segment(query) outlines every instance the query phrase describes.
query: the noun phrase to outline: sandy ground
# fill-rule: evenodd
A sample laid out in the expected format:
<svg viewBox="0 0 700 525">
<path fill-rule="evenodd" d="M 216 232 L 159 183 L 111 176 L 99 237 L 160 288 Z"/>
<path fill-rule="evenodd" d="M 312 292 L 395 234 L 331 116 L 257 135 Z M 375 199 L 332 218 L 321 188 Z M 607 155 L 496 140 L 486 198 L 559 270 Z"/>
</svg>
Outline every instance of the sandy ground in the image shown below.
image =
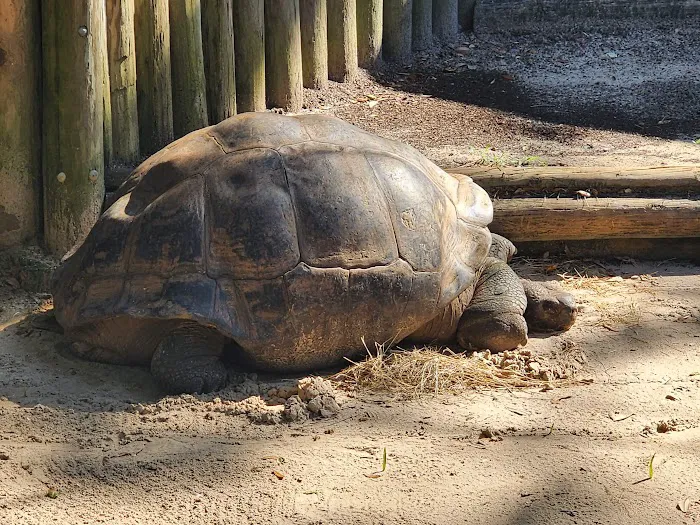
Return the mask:
<svg viewBox="0 0 700 525">
<path fill-rule="evenodd" d="M 298 423 L 262 424 L 260 414 L 280 412 L 268 390 L 293 383 L 295 378 L 253 378 L 214 396 L 162 397 L 146 370 L 90 363 L 71 356 L 61 335 L 36 329 L 23 317 L 31 310 L 50 306 L 49 296 L 21 291 L 11 276 L 0 275 L 0 524 L 187 523 L 370 523 L 579 524 L 699 523 L 700 515 L 700 267 L 674 262 L 519 261 L 517 271 L 541 280 L 575 275 L 562 281 L 583 305 L 580 317 L 570 332 L 546 338 L 532 337 L 527 347 L 538 355 L 565 356 L 573 350 L 587 358 L 577 377 L 590 381 L 552 389 L 486 390 L 408 400 L 360 391 L 338 392 L 342 411 L 335 417 Z M 700 163 L 700 146 L 691 142 L 698 137 L 698 38 L 694 32 L 655 32 L 612 36 L 581 35 L 578 39 L 480 40 L 470 36 L 452 47 L 426 54 L 414 65 L 361 75 L 356 83 L 308 95 L 308 110 L 334 113 L 373 131 L 410 142 L 443 166 L 471 163 L 500 164 L 642 165 Z M 387 451 L 387 469 L 380 477 L 366 477 L 381 468 L 383 450 Z M 652 456 L 654 477 L 647 480 Z"/>
<path fill-rule="evenodd" d="M 490 390 L 405 401 L 386 394 L 340 393 L 341 411 L 336 417 L 299 423 L 266 425 L 254 422 L 261 404 L 255 396 L 281 384 L 263 377 L 214 396 L 161 398 L 146 370 L 89 363 L 70 355 L 61 336 L 16 322 L 0 331 L 0 505 L 0 523 L 483 523 L 495 524 L 546 523 L 695 523 L 700 521 L 700 415 L 700 267 L 678 264 L 562 262 L 555 272 L 593 277 L 562 281 L 576 295 L 584 310 L 573 329 L 566 334 L 532 339 L 527 347 L 537 354 L 552 354 L 574 348 L 588 358 L 578 377 L 594 379 L 592 383 L 552 389 Z M 519 261 L 518 270 L 537 279 L 549 279 L 541 269 L 551 265 Z M 387 470 L 379 479 L 365 476 L 380 469 L 384 447 L 387 451 Z M 690 506 L 686 514 L 675 507 L 688 498 Z M 645 481 L 653 454 L 654 478 Z M 494 438 L 480 438 L 487 429 Z"/>
</svg>

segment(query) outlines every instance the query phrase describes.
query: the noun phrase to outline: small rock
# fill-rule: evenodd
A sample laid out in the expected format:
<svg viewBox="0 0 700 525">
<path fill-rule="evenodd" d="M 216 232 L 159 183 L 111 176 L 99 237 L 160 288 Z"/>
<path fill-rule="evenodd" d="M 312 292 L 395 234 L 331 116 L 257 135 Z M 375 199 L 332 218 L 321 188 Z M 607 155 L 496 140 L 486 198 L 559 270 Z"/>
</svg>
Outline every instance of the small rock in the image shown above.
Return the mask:
<svg viewBox="0 0 700 525">
<path fill-rule="evenodd" d="M 6 461 L 10 459 L 10 456 L 6 453 L 0 453 L 0 460 Z"/>
<path fill-rule="evenodd" d="M 494 435 L 491 429 L 487 428 L 482 429 L 482 430 L 479 435 L 479 439 L 491 439 L 495 436 Z"/>
<path fill-rule="evenodd" d="M 310 413 L 306 405 L 298 395 L 293 395 L 286 401 L 283 413 L 284 419 L 290 422 L 298 422 L 307 420 L 310 416 Z"/>
<path fill-rule="evenodd" d="M 315 376 L 313 377 L 309 377 L 299 380 L 298 385 L 299 396 L 302 401 L 308 401 L 320 395 L 326 394 L 327 395 L 333 395 L 333 388 L 330 382 L 320 377 Z"/>
<path fill-rule="evenodd" d="M 672 401 L 676 401 L 677 399 L 677 398 L 670 394 L 669 394 L 665 396 L 665 398 Z"/>
<path fill-rule="evenodd" d="M 307 403 L 307 407 L 310 412 L 321 417 L 330 417 L 340 412 L 340 408 L 336 400 L 332 395 L 322 394 L 312 399 Z"/>
</svg>

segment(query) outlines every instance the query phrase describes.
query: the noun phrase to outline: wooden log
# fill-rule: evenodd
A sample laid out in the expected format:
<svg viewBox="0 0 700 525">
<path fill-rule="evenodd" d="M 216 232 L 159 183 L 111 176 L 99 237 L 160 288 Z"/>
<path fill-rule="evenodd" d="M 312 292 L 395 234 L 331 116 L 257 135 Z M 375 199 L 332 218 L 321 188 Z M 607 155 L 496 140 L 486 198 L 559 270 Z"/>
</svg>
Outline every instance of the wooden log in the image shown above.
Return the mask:
<svg viewBox="0 0 700 525">
<path fill-rule="evenodd" d="M 171 71 L 169 5 L 167 0 L 135 0 L 135 30 L 138 110 L 140 146 L 141 155 L 150 155 L 164 147 L 174 140 Z"/>
<path fill-rule="evenodd" d="M 35 237 L 40 232 L 41 158 L 41 87 L 40 83 L 41 53 L 40 41 L 41 33 L 40 0 L 3 0 L 0 18 L 0 107 L 0 189 L 0 248 L 5 248 Z"/>
<path fill-rule="evenodd" d="M 234 35 L 235 39 L 237 110 L 240 112 L 265 111 L 265 47 L 264 14 L 264 0 L 233 0 Z"/>
<path fill-rule="evenodd" d="M 459 22 L 462 31 L 473 31 L 474 25 L 474 15 L 476 0 L 459 0 L 458 8 L 459 12 L 458 14 Z"/>
<path fill-rule="evenodd" d="M 366 68 L 371 68 L 381 58 L 381 54 L 383 33 L 383 0 L 357 0 L 357 30 L 358 52 L 358 62 L 361 67 Z"/>
<path fill-rule="evenodd" d="M 382 55 L 384 60 L 392 62 L 404 62 L 408 60 L 411 54 L 412 30 L 412 0 L 384 0 L 383 27 L 383 40 Z"/>
<path fill-rule="evenodd" d="M 327 11 L 328 19 L 328 62 L 329 78 L 334 81 L 343 82 L 349 81 L 356 76 L 358 67 L 357 36 L 357 17 L 356 0 L 328 0 L 328 7 Z"/>
<path fill-rule="evenodd" d="M 42 0 L 42 28 L 44 97 L 43 104 L 43 145 L 44 235 L 48 251 L 62 256 L 85 237 L 99 216 L 104 194 L 104 148 L 103 135 L 104 99 L 101 66 L 106 50 L 100 47 L 107 44 L 104 35 L 106 31 L 105 3 L 98 0 Z"/>
<path fill-rule="evenodd" d="M 700 262 L 700 236 L 691 238 L 624 238 L 591 240 L 545 241 L 517 242 L 518 255 L 540 257 L 546 253 L 550 256 L 564 255 L 569 258 L 598 258 L 629 257 L 637 259 L 654 260 L 660 261 L 672 259 L 676 260 L 687 260 L 696 264 Z"/>
<path fill-rule="evenodd" d="M 453 40 L 459 31 L 458 0 L 438 0 L 433 3 L 433 34 L 436 39 L 443 41 L 449 41 Z"/>
<path fill-rule="evenodd" d="M 269 107 L 277 107 L 289 111 L 296 112 L 300 110 L 303 102 L 303 95 L 301 42 L 299 0 L 286 0 L 282 2 L 275 0 L 266 0 L 265 32 L 266 36 L 265 43 L 266 49 L 265 62 L 267 103 Z"/>
<path fill-rule="evenodd" d="M 658 194 L 669 193 L 693 193 L 700 194 L 700 166 L 656 167 L 626 168 L 591 167 L 512 167 L 496 168 L 474 167 L 447 169 L 446 171 L 470 176 L 475 182 L 488 191 L 503 190 L 515 190 L 551 192 L 558 189 L 564 189 L 569 191 L 586 190 L 596 190 L 600 192 L 620 192 L 629 189 L 633 192 L 645 192 Z"/>
<path fill-rule="evenodd" d="M 138 107 L 136 81 L 136 64 L 134 18 L 134 0 L 107 0 L 107 29 L 112 125 L 112 163 L 118 165 L 134 165 L 139 159 Z"/>
<path fill-rule="evenodd" d="M 412 47 L 413 51 L 420 51 L 430 48 L 433 42 L 433 23 L 432 19 L 433 15 L 433 0 L 413 0 L 412 17 Z M 441 0 L 435 0 L 438 2 Z"/>
<path fill-rule="evenodd" d="M 513 241 L 538 241 L 628 238 L 657 238 L 700 237 L 700 200 L 640 198 L 590 198 L 585 200 L 563 199 L 522 198 L 494 201 L 494 221 L 489 227 L 493 232 L 506 236 Z"/>
<path fill-rule="evenodd" d="M 200 0 L 170 0 L 169 7 L 171 42 L 172 85 L 173 95 L 173 125 L 176 138 L 183 136 L 190 132 L 208 126 L 208 119 L 201 25 L 201 7 Z"/>
<path fill-rule="evenodd" d="M 300 0 L 300 12 L 302 59 L 303 85 L 308 88 L 317 89 L 325 88 L 328 83 L 328 59 L 327 36 L 327 0 Z"/>
<path fill-rule="evenodd" d="M 202 4 L 202 31 L 205 75 L 206 82 L 208 117 L 211 124 L 217 123 L 236 114 L 235 61 L 233 26 L 232 0 L 205 0 Z"/>
</svg>

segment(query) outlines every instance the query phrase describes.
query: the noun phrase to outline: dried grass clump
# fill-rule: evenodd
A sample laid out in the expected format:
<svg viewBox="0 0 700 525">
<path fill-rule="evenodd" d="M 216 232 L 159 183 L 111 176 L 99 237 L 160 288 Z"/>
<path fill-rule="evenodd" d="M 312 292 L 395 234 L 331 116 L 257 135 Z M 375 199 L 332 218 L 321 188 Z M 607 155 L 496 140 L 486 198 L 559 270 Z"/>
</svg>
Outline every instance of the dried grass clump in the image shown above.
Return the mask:
<svg viewBox="0 0 700 525">
<path fill-rule="evenodd" d="M 352 363 L 348 368 L 334 375 L 332 379 L 361 390 L 379 392 L 389 392 L 405 398 L 413 398 L 428 394 L 460 393 L 469 390 L 484 388 L 504 388 L 541 387 L 565 383 L 560 380 L 549 381 L 532 377 L 520 371 L 498 367 L 486 359 L 454 353 L 448 348 L 424 347 L 408 350 L 398 348 L 389 350 L 382 344 L 375 343 L 375 353 L 371 353 L 365 344 L 368 356 L 366 360 Z"/>
</svg>

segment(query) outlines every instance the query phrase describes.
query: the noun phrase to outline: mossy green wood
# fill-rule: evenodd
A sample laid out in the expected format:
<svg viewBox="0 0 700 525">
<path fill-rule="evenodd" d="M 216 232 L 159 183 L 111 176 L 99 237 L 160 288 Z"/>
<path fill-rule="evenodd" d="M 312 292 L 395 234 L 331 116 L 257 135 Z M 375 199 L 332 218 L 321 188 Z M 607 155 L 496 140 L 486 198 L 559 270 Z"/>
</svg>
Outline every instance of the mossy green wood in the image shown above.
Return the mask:
<svg viewBox="0 0 700 525">
<path fill-rule="evenodd" d="M 39 210 L 41 179 L 41 87 L 40 83 L 41 47 L 40 0 L 2 0 L 2 15 L 0 21 L 0 116 L 0 185 L 3 189 L 0 193 L 0 248 L 16 245 L 37 235 L 40 229 Z"/>
<path fill-rule="evenodd" d="M 357 37 L 357 13 L 355 0 L 328 0 L 328 64 L 329 78 L 334 81 L 343 82 L 350 80 L 356 76 L 358 67 Z"/>
<path fill-rule="evenodd" d="M 382 55 L 384 60 L 394 62 L 404 62 L 408 60 L 411 54 L 412 32 L 412 0 L 384 0 L 383 29 L 383 38 Z"/>
<path fill-rule="evenodd" d="M 208 126 L 208 118 L 202 42 L 201 17 L 201 5 L 200 0 L 170 0 L 169 9 L 171 37 L 171 57 L 173 101 L 173 125 L 176 138 L 183 136 L 190 132 Z"/>
<path fill-rule="evenodd" d="M 264 111 L 266 107 L 265 102 L 265 41 L 264 0 L 233 0 L 233 11 L 234 29 L 237 108 L 238 112 Z"/>
<path fill-rule="evenodd" d="M 303 98 L 302 67 L 302 54 L 300 24 L 299 0 L 286 0 L 282 2 L 275 0 L 266 0 L 265 32 L 266 36 L 265 42 L 266 50 L 266 93 L 268 107 L 276 107 L 295 112 L 301 110 Z"/>
<path fill-rule="evenodd" d="M 235 62 L 232 6 L 232 0 L 205 0 L 202 4 L 202 33 L 209 122 L 214 124 L 236 114 Z"/>
<path fill-rule="evenodd" d="M 43 148 L 44 234 L 47 247 L 54 254 L 63 255 L 85 237 L 99 216 L 104 196 L 104 87 L 102 66 L 106 50 L 106 23 L 104 2 L 95 0 L 42 0 L 43 88 Z"/>
<path fill-rule="evenodd" d="M 139 123 L 140 151 L 143 156 L 153 154 L 174 140 L 171 71 L 170 34 L 169 7 L 168 0 L 135 0 L 135 29 L 138 115 Z"/>
<path fill-rule="evenodd" d="M 328 59 L 327 36 L 327 0 L 299 0 L 301 31 L 303 85 L 308 88 L 321 89 L 328 85 Z"/>
<path fill-rule="evenodd" d="M 433 0 L 413 0 L 412 19 L 412 49 L 415 51 L 421 51 L 431 47 L 433 40 Z"/>
<path fill-rule="evenodd" d="M 110 89 L 111 95 L 112 163 L 118 165 L 133 166 L 139 159 L 138 101 L 137 103 L 135 38 L 134 23 L 134 0 L 107 0 L 107 31 Z"/>
<path fill-rule="evenodd" d="M 436 0 L 432 2 L 433 6 L 433 20 L 432 24 L 433 30 L 433 34 L 437 40 L 448 41 L 453 40 L 459 31 L 458 0 Z"/>
<path fill-rule="evenodd" d="M 357 25 L 358 57 L 359 65 L 364 68 L 369 68 L 373 66 L 381 56 L 383 27 L 383 0 L 357 0 Z"/>
</svg>

